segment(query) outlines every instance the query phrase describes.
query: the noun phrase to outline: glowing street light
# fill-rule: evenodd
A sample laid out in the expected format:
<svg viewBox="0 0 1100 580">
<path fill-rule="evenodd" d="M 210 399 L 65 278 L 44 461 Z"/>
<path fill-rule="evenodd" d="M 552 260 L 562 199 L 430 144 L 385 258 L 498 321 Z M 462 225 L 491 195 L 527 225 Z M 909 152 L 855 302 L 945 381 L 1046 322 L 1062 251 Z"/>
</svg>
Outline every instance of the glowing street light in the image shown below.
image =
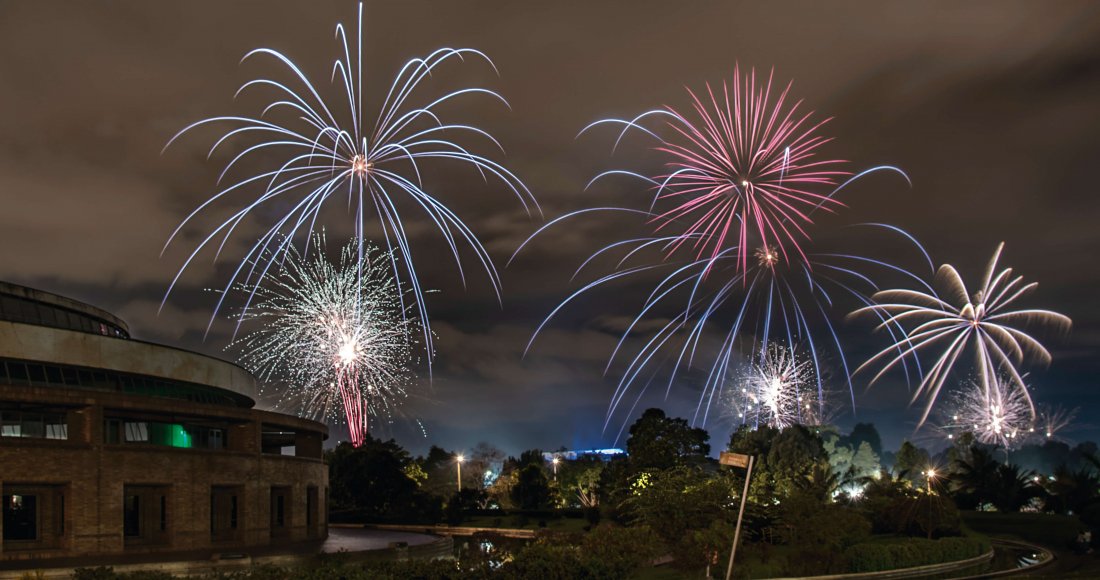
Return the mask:
<svg viewBox="0 0 1100 580">
<path fill-rule="evenodd" d="M 933 506 L 932 495 L 932 481 L 936 478 L 937 474 L 934 468 L 930 467 L 924 474 L 926 477 L 927 488 L 929 508 L 928 531 L 928 539 L 931 540 L 933 528 L 932 519 Z"/>
<path fill-rule="evenodd" d="M 552 463 L 554 479 L 556 482 L 557 476 L 558 466 L 560 462 L 560 457 L 556 456 L 552 458 L 551 464 Z"/>
<path fill-rule="evenodd" d="M 456 469 L 457 489 L 460 493 L 462 489 L 461 484 L 461 466 L 465 459 L 464 454 L 458 454 L 456 457 Z"/>
</svg>

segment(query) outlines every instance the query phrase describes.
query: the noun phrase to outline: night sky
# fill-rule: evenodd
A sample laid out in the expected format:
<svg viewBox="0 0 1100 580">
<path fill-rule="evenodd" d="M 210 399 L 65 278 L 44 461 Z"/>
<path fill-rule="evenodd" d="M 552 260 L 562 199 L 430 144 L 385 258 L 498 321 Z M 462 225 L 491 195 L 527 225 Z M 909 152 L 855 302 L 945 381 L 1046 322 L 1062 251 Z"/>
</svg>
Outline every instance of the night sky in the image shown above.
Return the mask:
<svg viewBox="0 0 1100 580">
<path fill-rule="evenodd" d="M 1095 303 L 1100 207 L 1095 168 L 1100 157 L 1100 7 L 1091 2 L 768 2 L 579 2 L 367 2 L 365 49 L 370 103 L 377 104 L 400 65 L 442 46 L 478 48 L 492 57 L 502 75 L 477 62 L 448 66 L 426 89 L 483 85 L 502 92 L 513 110 L 476 98 L 447 109 L 449 118 L 486 128 L 507 148 L 503 162 L 528 184 L 549 219 L 580 208 L 607 205 L 646 206 L 650 193 L 638 182 L 614 179 L 584 192 L 587 181 L 605 169 L 661 170 L 638 136 L 611 155 L 612 131 L 575 136 L 582 127 L 603 117 L 628 117 L 665 104 L 687 107 L 686 91 L 732 78 L 734 64 L 770 71 L 821 118 L 834 117 L 822 132 L 836 138 L 825 150 L 856 170 L 886 163 L 903 168 L 914 181 L 911 189 L 896 178 L 874 177 L 845 193 L 849 219 L 887 221 L 916 234 L 936 262 L 955 264 L 969 281 L 977 278 L 999 241 L 1008 243 L 1001 263 L 1041 285 L 1025 305 L 1062 311 L 1075 321 L 1069 335 L 1041 335 L 1055 356 L 1050 369 L 1029 367 L 1036 400 L 1081 408 L 1071 439 L 1099 439 L 1100 306 Z M 218 288 L 271 213 L 243 226 L 215 267 L 209 254 L 187 271 L 159 317 L 156 312 L 164 291 L 198 237 L 238 208 L 232 204 L 217 205 L 161 257 L 161 248 L 178 221 L 215 191 L 215 179 L 231 152 L 204 159 L 215 133 L 194 133 L 160 154 L 168 139 L 187 124 L 212 115 L 258 113 L 260 100 L 231 98 L 241 82 L 280 71 L 264 62 L 237 63 L 250 48 L 271 47 L 286 53 L 324 86 L 338 48 L 332 36 L 336 22 L 354 23 L 354 2 L 138 2 L 71 3 L 5 0 L 0 9 L 0 278 L 70 296 L 115 312 L 130 323 L 135 337 L 223 356 L 232 326 L 223 320 L 203 339 Z M 487 440 L 512 453 L 528 448 L 609 446 L 625 417 L 617 416 L 604 434 L 604 415 L 617 375 L 601 373 L 625 318 L 633 315 L 651 285 L 626 283 L 587 297 L 548 328 L 525 359 L 521 351 L 541 318 L 576 287 L 569 274 L 601 241 L 638 233 L 636 221 L 590 219 L 538 239 L 510 268 L 503 265 L 519 244 L 544 222 L 528 216 L 507 190 L 456 164 L 425 165 L 425 184 L 476 231 L 501 268 L 505 300 L 498 304 L 485 277 L 472 276 L 465 290 L 435 231 L 408 211 L 421 277 L 428 287 L 438 352 L 434 380 L 413 390 L 405 414 L 383 430 L 417 453 L 433 444 L 462 449 Z M 857 375 L 858 412 L 840 415 L 839 424 L 875 421 L 890 448 L 912 433 L 920 413 L 897 374 L 865 391 L 868 376 Z M 677 383 L 666 401 L 660 388 L 643 402 L 689 417 L 699 393 L 700 376 L 691 373 Z M 849 357 L 858 362 L 883 344 L 866 323 L 841 323 Z M 347 210 L 336 203 L 323 215 L 330 240 L 351 233 Z M 730 426 L 708 422 L 715 446 L 723 448 Z"/>
</svg>

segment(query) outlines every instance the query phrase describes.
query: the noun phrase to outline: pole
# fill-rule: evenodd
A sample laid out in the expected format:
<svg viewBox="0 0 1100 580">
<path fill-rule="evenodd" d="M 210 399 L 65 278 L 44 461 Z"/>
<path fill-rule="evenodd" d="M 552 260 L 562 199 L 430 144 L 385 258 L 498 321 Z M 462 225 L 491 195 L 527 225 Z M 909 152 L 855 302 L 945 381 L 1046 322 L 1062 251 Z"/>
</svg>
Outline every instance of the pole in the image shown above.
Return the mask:
<svg viewBox="0 0 1100 580">
<path fill-rule="evenodd" d="M 457 484 L 457 489 L 459 493 L 462 489 L 461 486 L 461 467 L 462 461 L 456 461 L 457 472 L 457 478 L 456 476 Z"/>
<path fill-rule="evenodd" d="M 740 506 L 735 531 L 731 552 L 726 575 L 726 580 L 730 580 L 732 576 L 732 572 L 737 548 L 744 510 L 745 508 L 754 461 L 754 456 L 750 456 L 747 468 L 746 477 Z"/>
<path fill-rule="evenodd" d="M 933 509 L 932 492 L 932 470 L 929 470 L 926 480 L 927 484 L 927 497 L 929 504 L 928 536 L 928 539 L 931 540 L 933 527 L 932 520 Z"/>
</svg>

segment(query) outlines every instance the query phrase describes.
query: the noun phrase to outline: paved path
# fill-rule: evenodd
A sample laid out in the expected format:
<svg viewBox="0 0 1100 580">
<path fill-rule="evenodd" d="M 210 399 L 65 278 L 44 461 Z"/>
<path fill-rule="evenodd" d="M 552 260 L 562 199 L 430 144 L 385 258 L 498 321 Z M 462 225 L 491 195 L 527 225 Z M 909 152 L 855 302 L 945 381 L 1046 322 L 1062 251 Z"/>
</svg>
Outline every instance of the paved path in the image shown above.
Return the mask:
<svg viewBox="0 0 1100 580">
<path fill-rule="evenodd" d="M 333 553 L 341 550 L 353 552 L 388 548 L 392 542 L 405 542 L 410 546 L 428 544 L 439 539 L 434 536 L 416 533 L 386 530 L 355 528 L 330 527 L 328 537 L 319 548 L 320 552 Z"/>
</svg>

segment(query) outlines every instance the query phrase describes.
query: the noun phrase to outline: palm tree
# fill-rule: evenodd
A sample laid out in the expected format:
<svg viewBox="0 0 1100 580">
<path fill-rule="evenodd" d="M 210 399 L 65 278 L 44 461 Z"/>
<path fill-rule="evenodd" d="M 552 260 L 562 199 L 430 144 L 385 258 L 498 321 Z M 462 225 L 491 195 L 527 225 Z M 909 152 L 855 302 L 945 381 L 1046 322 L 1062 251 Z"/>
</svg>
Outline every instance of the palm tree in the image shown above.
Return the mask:
<svg viewBox="0 0 1100 580">
<path fill-rule="evenodd" d="M 1000 464 L 993 457 L 992 453 L 982 447 L 974 446 L 971 450 L 969 459 L 963 458 L 956 458 L 952 478 L 954 498 L 961 509 L 973 509 L 993 502 L 1000 478 L 999 473 Z"/>
<path fill-rule="evenodd" d="M 1042 490 L 1035 481 L 1035 473 L 1031 471 L 1022 472 L 1019 466 L 1008 464 L 999 465 L 996 474 L 996 484 L 993 490 L 991 502 L 999 511 L 1008 512 L 1016 512 L 1031 499 L 1040 495 Z"/>
</svg>

